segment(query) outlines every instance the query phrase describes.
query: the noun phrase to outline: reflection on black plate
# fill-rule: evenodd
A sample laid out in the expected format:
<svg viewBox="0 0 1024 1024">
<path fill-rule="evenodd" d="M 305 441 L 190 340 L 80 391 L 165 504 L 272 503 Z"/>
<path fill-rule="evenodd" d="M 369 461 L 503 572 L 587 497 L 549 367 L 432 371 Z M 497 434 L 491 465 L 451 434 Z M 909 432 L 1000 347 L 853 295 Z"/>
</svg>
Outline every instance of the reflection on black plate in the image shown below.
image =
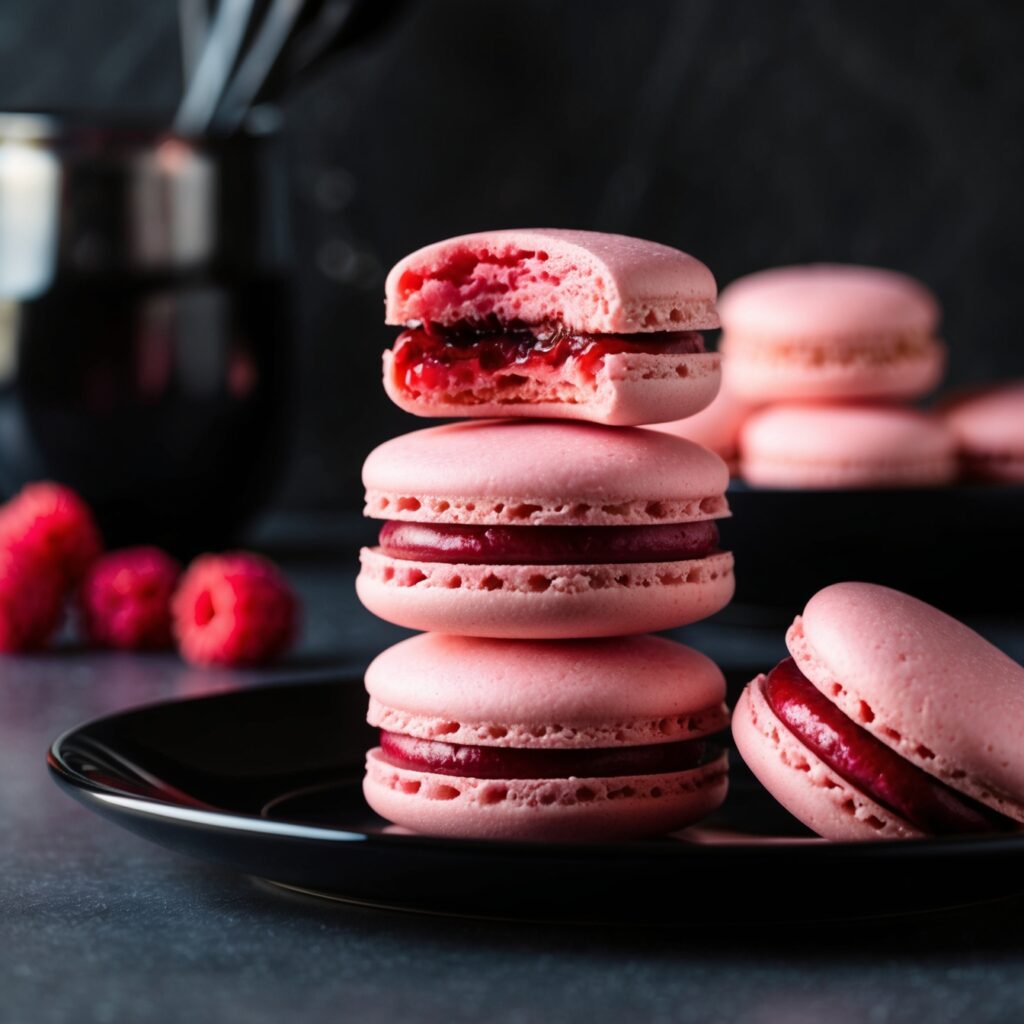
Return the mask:
<svg viewBox="0 0 1024 1024">
<path fill-rule="evenodd" d="M 369 811 L 361 796 L 362 756 L 375 737 L 364 721 L 365 695 L 357 680 L 265 687 L 157 705 L 98 720 L 63 735 L 52 746 L 48 762 L 59 783 L 89 808 L 131 830 L 174 849 L 283 884 L 351 901 L 424 912 L 538 919 L 667 922 L 704 929 L 710 922 L 852 917 L 930 909 L 1000 897 L 1024 889 L 1024 837 L 994 837 L 865 844 L 828 844 L 803 834 L 734 761 L 732 791 L 725 807 L 702 827 L 659 840 L 612 844 L 543 844 L 446 840 L 399 833 Z"/>
</svg>

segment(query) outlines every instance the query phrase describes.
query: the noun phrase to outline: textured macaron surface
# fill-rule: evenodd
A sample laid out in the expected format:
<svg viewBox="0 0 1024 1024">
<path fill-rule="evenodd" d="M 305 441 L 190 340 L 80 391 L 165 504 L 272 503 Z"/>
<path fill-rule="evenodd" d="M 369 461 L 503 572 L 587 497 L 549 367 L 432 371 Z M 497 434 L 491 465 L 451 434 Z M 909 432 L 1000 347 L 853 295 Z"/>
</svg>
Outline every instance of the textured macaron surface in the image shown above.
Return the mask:
<svg viewBox="0 0 1024 1024">
<path fill-rule="evenodd" d="M 606 840 L 664 833 L 698 820 L 720 804 L 727 789 L 727 757 L 719 746 L 701 739 L 728 724 L 724 680 L 718 667 L 701 653 L 671 641 L 651 636 L 577 642 L 496 641 L 427 633 L 402 642 L 379 655 L 366 671 L 370 723 L 382 728 L 382 747 L 369 751 L 364 791 L 371 808 L 390 820 L 422 833 L 460 837 L 553 840 Z M 465 765 L 481 767 L 476 775 Z"/>
<path fill-rule="evenodd" d="M 885 405 L 856 404 L 838 405 L 797 404 L 773 406 L 750 417 L 742 428 L 740 441 L 743 472 L 753 482 L 811 486 L 866 485 L 891 485 L 948 481 L 954 471 L 955 444 L 951 433 L 939 417 L 910 409 Z"/>
<path fill-rule="evenodd" d="M 483 639 L 428 633 L 408 639 L 381 653 L 367 669 L 366 684 L 370 699 L 369 723 L 395 732 L 452 743 L 525 748 L 581 748 L 666 743 L 708 734 L 726 726 L 725 685 L 721 671 L 708 657 L 686 646 L 653 636 L 575 641 L 516 641 Z"/>
<path fill-rule="evenodd" d="M 719 518 L 729 513 L 724 493 L 729 477 L 727 466 L 718 456 L 682 439 L 638 428 L 608 428 L 589 423 L 485 420 L 456 423 L 418 431 L 387 441 L 369 454 L 362 471 L 367 495 L 366 513 L 369 517 L 425 522 L 531 525 L 638 525 Z"/>
<path fill-rule="evenodd" d="M 797 344 L 804 341 L 817 345 L 823 339 L 835 340 L 871 338 L 889 334 L 926 335 L 935 331 L 941 313 L 934 297 L 923 285 L 906 275 L 883 269 L 850 265 L 818 264 L 770 269 L 744 277 L 723 290 L 719 305 L 723 329 L 729 334 L 769 340 L 784 340 Z"/>
<path fill-rule="evenodd" d="M 765 699 L 763 685 L 766 677 L 761 675 L 748 684 L 739 698 L 732 718 L 732 733 L 738 751 L 746 764 L 775 799 L 798 819 L 822 837 L 835 841 L 854 841 L 917 838 L 922 832 L 850 783 L 794 735 L 776 715 Z"/>
<path fill-rule="evenodd" d="M 703 558 L 672 562 L 559 566 L 470 566 L 402 560 L 388 557 L 378 549 L 361 550 L 361 570 L 355 586 L 362 603 L 377 616 L 407 628 L 475 636 L 528 640 L 619 636 L 661 631 L 698 621 L 720 611 L 731 600 L 735 587 L 732 555 L 726 551 Z"/>
<path fill-rule="evenodd" d="M 802 673 L 852 720 L 914 764 L 958 790 L 1018 820 L 1024 820 L 1024 669 L 964 624 L 917 599 L 885 587 L 866 583 L 842 583 L 826 588 L 813 597 L 787 633 L 787 644 Z"/>
<path fill-rule="evenodd" d="M 478 779 L 414 771 L 389 764 L 379 748 L 368 752 L 364 794 L 371 807 L 387 819 L 417 832 L 461 838 L 561 841 L 606 841 L 662 834 L 699 820 L 720 805 L 727 791 L 727 756 L 724 752 L 713 761 L 694 769 L 664 774 L 596 778 Z"/>
<path fill-rule="evenodd" d="M 713 328 L 719 326 L 715 306 L 717 291 L 713 276 L 704 264 L 687 254 L 664 245 L 625 236 L 563 229 L 524 229 L 480 232 L 431 244 L 407 256 L 393 267 L 386 280 L 386 322 L 395 325 L 429 322 L 444 326 L 492 321 L 530 325 L 555 324 L 590 333 L 630 333 Z"/>
</svg>

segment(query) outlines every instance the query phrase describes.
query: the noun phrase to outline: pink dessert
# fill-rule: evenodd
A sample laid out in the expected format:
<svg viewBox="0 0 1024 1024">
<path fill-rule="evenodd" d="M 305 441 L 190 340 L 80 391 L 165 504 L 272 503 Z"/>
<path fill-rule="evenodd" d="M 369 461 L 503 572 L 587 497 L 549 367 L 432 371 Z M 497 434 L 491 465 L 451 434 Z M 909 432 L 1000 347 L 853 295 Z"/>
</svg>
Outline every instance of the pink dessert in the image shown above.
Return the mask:
<svg viewBox="0 0 1024 1024">
<path fill-rule="evenodd" d="M 720 390 L 709 406 L 691 416 L 667 423 L 649 424 L 650 428 L 673 434 L 709 449 L 725 460 L 734 475 L 738 471 L 739 435 L 744 424 L 756 410 L 756 406 L 738 396 L 728 385 L 727 371 L 723 368 L 723 381 Z"/>
<path fill-rule="evenodd" d="M 947 403 L 943 410 L 944 417 L 957 441 L 963 468 L 967 476 L 976 479 L 1007 483 L 1024 483 L 1024 380 L 974 391 Z"/>
<path fill-rule="evenodd" d="M 728 469 L 719 457 L 686 441 L 655 432 L 582 423 L 508 420 L 462 422 L 415 432 L 380 445 L 365 462 L 366 515 L 384 520 L 377 547 L 363 549 L 357 587 L 362 602 L 376 615 L 405 627 L 475 636 L 542 639 L 623 635 L 672 628 L 707 616 L 726 605 L 733 592 L 732 556 L 720 550 L 715 520 L 727 516 Z"/>
<path fill-rule="evenodd" d="M 917 487 L 949 484 L 956 474 L 956 455 L 954 438 L 940 417 L 916 410 L 888 405 L 859 403 L 842 405 L 777 405 L 750 416 L 741 432 L 741 474 L 749 483 L 762 487 L 820 489 Z"/>
<path fill-rule="evenodd" d="M 720 349 L 729 367 L 731 385 L 738 395 L 754 402 L 808 400 L 913 398 L 922 395 L 938 384 L 944 365 L 944 348 L 936 337 L 940 309 L 933 295 L 920 283 L 902 274 L 877 268 L 847 265 L 818 264 L 770 269 L 741 278 L 723 291 L 720 304 L 723 332 Z"/>
<path fill-rule="evenodd" d="M 862 583 L 843 583 L 819 591 L 786 634 L 791 657 L 747 686 L 736 708 L 732 731 L 740 754 L 769 791 L 796 817 L 827 839 L 902 838 L 1018 829 L 1024 815 L 1024 670 L 967 627 L 926 604 L 888 588 Z"/>
<path fill-rule="evenodd" d="M 586 641 L 518 642 L 424 633 L 383 652 L 368 668 L 369 722 L 381 729 L 381 745 L 369 752 L 364 790 L 370 806 L 387 819 L 419 832 L 458 837 L 563 840 L 598 840 L 652 835 L 680 828 L 708 814 L 724 800 L 727 782 L 727 757 L 713 736 L 728 723 L 723 675 L 708 658 L 679 644 L 649 636 Z"/>
<path fill-rule="evenodd" d="M 434 243 L 404 258 L 391 270 L 386 283 L 386 322 L 406 328 L 384 357 L 384 382 L 388 395 L 404 410 L 421 416 L 466 417 L 521 416 L 581 419 L 615 425 L 635 425 L 684 417 L 710 403 L 719 385 L 719 356 L 705 352 L 700 330 L 717 327 L 715 280 L 705 266 L 691 256 L 659 244 L 616 235 L 552 229 L 487 231 Z"/>
</svg>

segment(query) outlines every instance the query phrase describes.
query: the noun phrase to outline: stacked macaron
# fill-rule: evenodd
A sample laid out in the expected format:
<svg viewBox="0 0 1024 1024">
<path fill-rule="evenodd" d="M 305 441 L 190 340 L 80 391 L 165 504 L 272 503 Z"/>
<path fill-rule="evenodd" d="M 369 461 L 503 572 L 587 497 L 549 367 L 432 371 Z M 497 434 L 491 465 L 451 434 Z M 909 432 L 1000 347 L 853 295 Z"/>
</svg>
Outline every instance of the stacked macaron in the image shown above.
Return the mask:
<svg viewBox="0 0 1024 1024">
<path fill-rule="evenodd" d="M 941 378 L 945 350 L 936 336 L 940 309 L 933 295 L 919 282 L 893 271 L 857 266 L 822 264 L 771 269 L 742 278 L 723 291 L 720 305 L 723 330 L 721 345 L 727 385 L 715 414 L 723 432 L 720 443 L 735 449 L 741 476 L 756 486 L 791 488 L 829 488 L 927 486 L 949 482 L 956 472 L 955 440 L 941 417 L 910 408 L 908 403 L 930 391 Z M 676 432 L 689 436 L 685 421 Z"/>
<path fill-rule="evenodd" d="M 730 364 L 730 383 L 739 395 L 770 405 L 745 422 L 740 437 L 742 474 L 756 486 L 828 488 L 922 486 L 948 483 L 956 473 L 955 442 L 940 417 L 908 407 L 907 403 L 932 390 L 941 377 L 945 350 L 936 337 L 940 309 L 933 295 L 919 282 L 890 270 L 842 265 L 813 265 L 769 270 L 737 281 L 722 295 L 723 351 Z"/>
<path fill-rule="evenodd" d="M 720 804 L 726 792 L 726 756 L 712 738 L 728 721 L 723 675 L 709 659 L 677 643 L 642 635 L 690 623 L 720 610 L 733 596 L 732 556 L 720 549 L 716 520 L 727 515 L 728 468 L 718 456 L 691 442 L 641 429 L 636 425 L 688 416 L 707 406 L 719 386 L 719 358 L 705 352 L 700 331 L 717 326 L 715 281 L 704 265 L 676 249 L 620 236 L 557 229 L 483 232 L 432 244 L 399 261 L 386 280 L 386 320 L 403 331 L 384 357 L 385 390 L 398 405 L 415 415 L 464 418 L 393 439 L 372 452 L 364 465 L 367 516 L 383 520 L 377 545 L 363 550 L 357 590 L 367 608 L 387 621 L 426 632 L 382 653 L 367 672 L 370 723 L 382 729 L 380 746 L 369 752 L 364 790 L 369 804 L 390 821 L 421 832 L 451 836 L 584 839 L 655 834 L 684 826 Z"/>
</svg>

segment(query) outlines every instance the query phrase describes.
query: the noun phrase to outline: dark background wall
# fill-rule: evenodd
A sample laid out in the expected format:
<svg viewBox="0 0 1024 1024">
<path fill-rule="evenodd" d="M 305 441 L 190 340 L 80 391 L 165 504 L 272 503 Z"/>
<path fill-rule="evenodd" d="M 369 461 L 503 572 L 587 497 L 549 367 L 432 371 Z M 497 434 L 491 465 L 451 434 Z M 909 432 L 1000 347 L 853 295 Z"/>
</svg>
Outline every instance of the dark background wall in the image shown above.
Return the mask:
<svg viewBox="0 0 1024 1024">
<path fill-rule="evenodd" d="M 379 354 L 392 333 L 382 325 L 382 280 L 390 264 L 413 247 L 459 232 L 497 226 L 576 226 L 642 235 L 689 250 L 710 264 L 721 284 L 760 267 L 809 260 L 857 261 L 898 268 L 921 277 L 941 295 L 955 382 L 1024 374 L 1024 348 L 1018 338 L 1024 167 L 1024 6 L 1018 3 L 705 0 L 517 0 L 413 0 L 387 34 L 304 85 L 286 104 L 286 149 L 292 175 L 299 305 L 295 336 L 298 406 L 294 454 L 280 500 L 294 507 L 356 508 L 359 500 L 358 466 L 371 444 L 417 423 L 389 407 L 377 380 Z M 0 4 L 0 106 L 170 116 L 180 87 L 175 6 L 169 0 L 3 0 Z"/>
</svg>

